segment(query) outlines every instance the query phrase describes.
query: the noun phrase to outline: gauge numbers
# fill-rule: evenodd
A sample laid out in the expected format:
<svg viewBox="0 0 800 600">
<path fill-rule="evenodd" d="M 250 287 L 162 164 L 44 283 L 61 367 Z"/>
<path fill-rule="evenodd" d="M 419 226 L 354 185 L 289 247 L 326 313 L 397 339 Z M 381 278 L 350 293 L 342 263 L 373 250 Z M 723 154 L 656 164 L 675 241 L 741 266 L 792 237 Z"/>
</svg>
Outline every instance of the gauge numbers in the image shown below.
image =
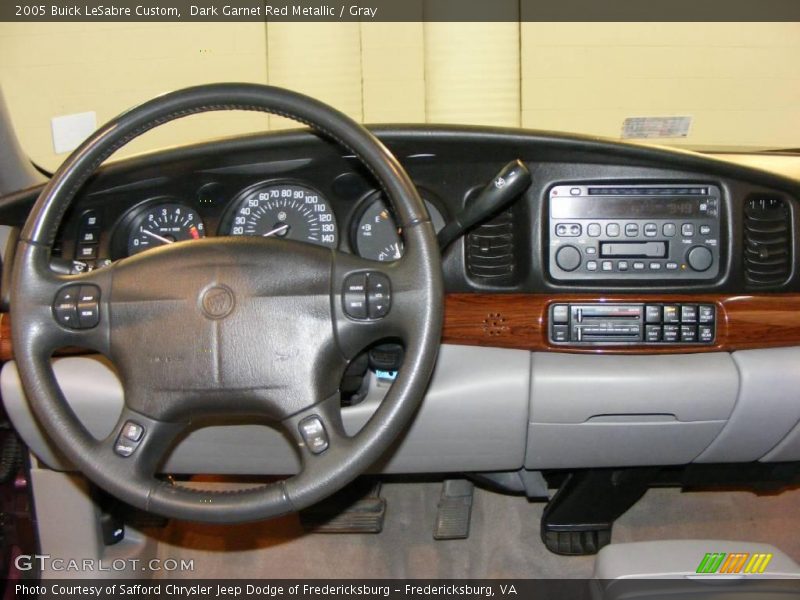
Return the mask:
<svg viewBox="0 0 800 600">
<path fill-rule="evenodd" d="M 196 211 L 180 203 L 159 203 L 146 209 L 133 221 L 128 238 L 128 256 L 133 255 L 148 249 L 181 241 L 205 238 L 205 230 L 203 222 Z"/>
<path fill-rule="evenodd" d="M 328 202 L 319 192 L 307 186 L 289 183 L 262 184 L 246 192 L 236 206 L 229 231 L 230 235 L 271 237 L 288 239 L 336 248 L 338 241 L 338 233 L 335 219 Z"/>
</svg>

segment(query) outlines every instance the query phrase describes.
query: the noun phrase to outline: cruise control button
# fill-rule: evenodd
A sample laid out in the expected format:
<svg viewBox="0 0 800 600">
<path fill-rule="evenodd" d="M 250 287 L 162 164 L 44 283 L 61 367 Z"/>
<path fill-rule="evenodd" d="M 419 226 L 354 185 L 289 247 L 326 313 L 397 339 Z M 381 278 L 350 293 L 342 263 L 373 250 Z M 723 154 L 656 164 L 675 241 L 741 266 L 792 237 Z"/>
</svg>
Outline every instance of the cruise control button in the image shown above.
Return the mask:
<svg viewBox="0 0 800 600">
<path fill-rule="evenodd" d="M 385 274 L 377 272 L 370 272 L 367 277 L 367 298 L 368 314 L 369 318 L 380 318 L 385 316 L 389 312 L 391 305 L 391 299 L 390 280 Z"/>
<path fill-rule="evenodd" d="M 91 328 L 96 326 L 99 322 L 99 309 L 100 291 L 98 287 L 91 285 L 82 285 L 80 289 L 77 302 L 78 322 L 80 328 Z"/>
<path fill-rule="evenodd" d="M 131 456 L 136 449 L 137 445 L 121 438 L 116 441 L 114 448 L 115 453 L 121 456 L 126 458 Z"/>
<path fill-rule="evenodd" d="M 144 428 L 139 424 L 133 421 L 127 421 L 124 425 L 122 429 L 122 437 L 133 442 L 138 442 L 141 440 L 144 433 Z"/>
<path fill-rule="evenodd" d="M 317 415 L 313 415 L 302 420 L 298 425 L 299 431 L 309 451 L 313 454 L 319 454 L 325 451 L 329 445 L 328 437 L 321 419 Z"/>
<path fill-rule="evenodd" d="M 366 285 L 367 277 L 366 273 L 356 273 L 348 276 L 345 281 L 343 292 L 343 311 L 349 316 L 356 319 L 365 319 L 367 316 L 367 308 Z"/>
</svg>

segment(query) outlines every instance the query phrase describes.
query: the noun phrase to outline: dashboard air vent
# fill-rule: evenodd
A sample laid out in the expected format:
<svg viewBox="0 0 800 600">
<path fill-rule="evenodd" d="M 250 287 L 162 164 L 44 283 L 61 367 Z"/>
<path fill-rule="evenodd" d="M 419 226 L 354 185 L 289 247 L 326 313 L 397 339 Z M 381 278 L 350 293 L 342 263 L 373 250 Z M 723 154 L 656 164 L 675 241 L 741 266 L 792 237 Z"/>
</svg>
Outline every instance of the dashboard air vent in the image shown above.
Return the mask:
<svg viewBox="0 0 800 600">
<path fill-rule="evenodd" d="M 761 197 L 748 200 L 745 207 L 744 234 L 744 259 L 745 279 L 750 286 L 767 287 L 780 285 L 789 277 L 791 270 L 791 254 L 792 244 L 791 217 L 789 207 L 783 199 L 772 197 Z"/>
<path fill-rule="evenodd" d="M 511 279 L 515 271 L 514 238 L 512 212 L 509 210 L 501 213 L 493 219 L 481 225 L 468 234 L 466 240 L 466 263 L 468 272 L 471 277 L 481 279 L 488 279 L 498 283 L 505 279 Z"/>
</svg>

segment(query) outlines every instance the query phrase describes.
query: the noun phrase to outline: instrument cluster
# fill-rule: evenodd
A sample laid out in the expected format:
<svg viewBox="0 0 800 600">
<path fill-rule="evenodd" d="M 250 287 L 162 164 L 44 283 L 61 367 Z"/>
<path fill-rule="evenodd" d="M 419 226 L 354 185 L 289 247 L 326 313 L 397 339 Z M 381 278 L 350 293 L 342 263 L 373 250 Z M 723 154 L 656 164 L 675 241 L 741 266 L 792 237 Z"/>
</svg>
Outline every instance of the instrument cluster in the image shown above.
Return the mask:
<svg viewBox="0 0 800 600">
<path fill-rule="evenodd" d="M 358 200 L 354 210 L 336 212 L 332 203 L 321 191 L 303 181 L 279 180 L 261 182 L 244 189 L 227 202 L 214 228 L 204 220 L 197 208 L 179 197 L 165 196 L 147 199 L 129 210 L 122 218 L 116 228 L 110 258 L 122 258 L 165 245 L 200 239 L 209 235 L 274 237 L 352 251 L 365 258 L 377 261 L 392 261 L 400 259 L 403 253 L 402 233 L 383 194 L 374 190 Z M 445 226 L 445 218 L 436 204 L 426 197 L 425 202 L 437 231 Z"/>
</svg>

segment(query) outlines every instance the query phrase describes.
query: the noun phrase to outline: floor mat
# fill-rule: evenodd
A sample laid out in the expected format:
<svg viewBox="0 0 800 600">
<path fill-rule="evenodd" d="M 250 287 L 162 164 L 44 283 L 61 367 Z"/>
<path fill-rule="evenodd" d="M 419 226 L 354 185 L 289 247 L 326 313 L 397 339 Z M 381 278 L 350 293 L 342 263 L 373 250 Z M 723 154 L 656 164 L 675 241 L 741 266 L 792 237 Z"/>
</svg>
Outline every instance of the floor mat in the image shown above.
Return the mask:
<svg viewBox="0 0 800 600">
<path fill-rule="evenodd" d="M 561 557 L 548 552 L 539 538 L 539 521 L 545 504 L 476 489 L 470 537 L 465 540 L 433 541 L 432 534 L 441 487 L 440 483 L 386 483 L 382 494 L 387 500 L 386 522 L 382 534 L 334 535 L 305 533 L 295 516 L 257 524 L 237 526 L 198 525 L 173 522 L 157 534 L 160 540 L 158 552 L 160 558 L 194 559 L 194 572 L 170 573 L 168 577 L 245 578 L 587 578 L 592 572 L 595 557 Z M 614 525 L 613 542 L 703 538 L 737 540 L 772 543 L 800 563 L 800 488 L 773 495 L 758 495 L 748 492 L 682 492 L 676 489 L 653 489 Z"/>
</svg>

